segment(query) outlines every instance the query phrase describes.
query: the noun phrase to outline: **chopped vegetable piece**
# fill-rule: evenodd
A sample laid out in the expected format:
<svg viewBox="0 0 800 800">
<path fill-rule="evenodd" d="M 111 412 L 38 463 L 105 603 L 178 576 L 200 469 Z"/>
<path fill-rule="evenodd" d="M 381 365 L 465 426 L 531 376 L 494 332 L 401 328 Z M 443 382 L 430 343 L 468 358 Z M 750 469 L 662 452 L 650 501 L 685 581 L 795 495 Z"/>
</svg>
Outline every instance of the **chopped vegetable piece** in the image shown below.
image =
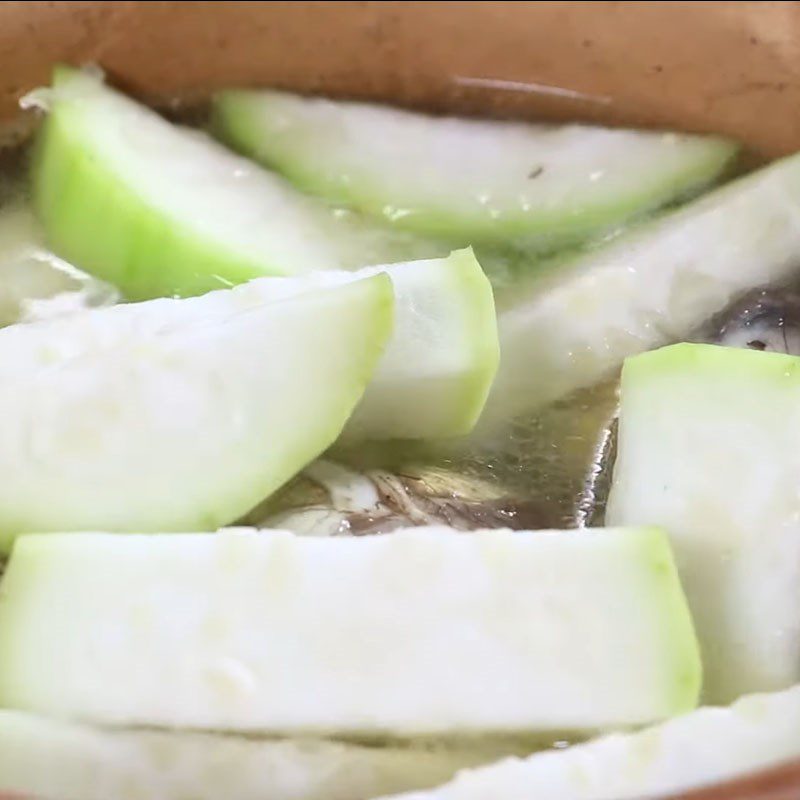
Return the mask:
<svg viewBox="0 0 800 800">
<path fill-rule="evenodd" d="M 800 680 L 800 400 L 800 357 L 706 345 L 680 344 L 628 360 L 623 368 L 618 451 L 607 515 L 610 524 L 659 524 L 669 532 L 701 640 L 706 678 L 704 693 L 711 702 L 728 702 L 745 693 L 784 688 Z"/>
<path fill-rule="evenodd" d="M 383 218 L 400 228 L 457 238 L 460 244 L 518 239 L 531 248 L 550 251 L 609 231 L 630 220 L 702 189 L 719 177 L 735 156 L 737 145 L 722 138 L 580 126 L 535 125 L 517 122 L 440 118 L 373 105 L 308 98 L 270 90 L 222 92 L 215 101 L 216 130 L 240 151 L 283 173 L 300 188 Z"/>
<path fill-rule="evenodd" d="M 350 437 L 391 438 L 435 438 L 462 435 L 470 432 L 481 414 L 499 364 L 499 346 L 492 288 L 471 250 L 454 252 L 446 259 L 418 261 L 388 266 L 385 270 L 392 280 L 395 292 L 395 329 L 373 379 L 345 431 Z M 373 270 L 359 270 L 355 275 L 370 274 Z"/>
<path fill-rule="evenodd" d="M 50 108 L 39 136 L 33 174 L 33 199 L 51 245 L 59 255 L 117 286 L 130 299 L 147 299 L 158 296 L 199 294 L 265 275 L 298 274 L 328 268 L 352 268 L 376 263 L 446 255 L 450 248 L 372 224 L 303 196 L 280 178 L 235 155 L 200 132 L 173 125 L 145 107 L 104 86 L 96 76 L 62 67 L 56 70 L 53 89 L 31 99 Z"/>
<path fill-rule="evenodd" d="M 49 321 L 0 329 L 0 548 L 7 550 L 16 534 L 29 531 L 102 530 L 209 530 L 236 520 L 310 462 L 336 439 L 366 387 L 392 328 L 392 282 L 383 274 L 271 302 L 241 288 L 184 300 L 161 300 L 89 311 Z"/>
<path fill-rule="evenodd" d="M 642 731 L 630 734 L 613 734 L 582 745 L 535 754 L 525 759 L 513 758 L 486 767 L 460 772 L 451 783 L 434 790 L 394 796 L 398 800 L 531 800 L 639 800 L 663 796 L 779 764 L 800 756 L 800 685 L 779 693 L 747 696 L 728 708 L 704 708 Z"/>
<path fill-rule="evenodd" d="M 383 735 L 512 733 L 602 729 L 656 720 L 695 707 L 701 672 L 696 641 L 665 535 L 657 529 L 535 532 L 486 531 L 470 536 L 446 528 L 420 528 L 374 537 L 297 537 L 287 532 L 236 530 L 216 534 L 152 535 L 75 534 L 26 536 L 18 540 L 0 590 L 0 706 L 98 722 L 292 734 Z"/>
</svg>

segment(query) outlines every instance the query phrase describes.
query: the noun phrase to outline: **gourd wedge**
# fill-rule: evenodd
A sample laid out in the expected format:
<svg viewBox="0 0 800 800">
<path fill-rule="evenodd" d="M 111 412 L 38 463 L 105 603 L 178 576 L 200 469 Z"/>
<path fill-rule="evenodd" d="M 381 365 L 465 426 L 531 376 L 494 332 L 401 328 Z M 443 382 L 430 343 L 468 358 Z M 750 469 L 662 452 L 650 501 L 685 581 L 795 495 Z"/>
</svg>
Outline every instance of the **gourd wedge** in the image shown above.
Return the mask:
<svg viewBox="0 0 800 800">
<path fill-rule="evenodd" d="M 7 549 L 17 534 L 29 531 L 102 530 L 211 530 L 236 520 L 315 458 L 337 438 L 368 383 L 392 329 L 393 296 L 389 277 L 377 276 L 270 302 L 243 298 L 236 290 L 221 290 L 195 299 L 154 301 L 89 311 L 49 321 L 11 326 L 0 331 L 0 547 Z"/>
<path fill-rule="evenodd" d="M 564 126 L 434 117 L 375 105 L 310 98 L 270 90 L 221 92 L 215 100 L 215 127 L 235 148 L 284 174 L 301 189 L 383 218 L 400 228 L 455 238 L 460 245 L 517 240 L 534 250 L 554 250 L 603 233 L 707 186 L 729 165 L 738 148 L 722 138 L 570 125 Z"/>
<path fill-rule="evenodd" d="M 282 735 L 392 736 L 590 731 L 657 720 L 695 707 L 701 670 L 694 633 L 664 533 L 657 529 L 577 531 L 483 531 L 468 535 L 448 528 L 417 528 L 380 536 L 317 538 L 276 531 L 231 530 L 217 534 L 151 535 L 72 534 L 23 536 L 17 541 L 0 590 L 0 706 L 101 723 L 272 733 Z"/>
<path fill-rule="evenodd" d="M 745 693 L 785 688 L 800 681 L 800 498 L 800 358 L 783 354 L 696 344 L 679 344 L 629 359 L 623 368 L 617 457 L 607 511 L 608 524 L 660 524 L 669 532 L 703 648 L 705 672 L 705 696 L 712 702 L 728 702 Z"/>
<path fill-rule="evenodd" d="M 167 295 L 195 295 L 266 275 L 295 275 L 328 268 L 350 269 L 371 264 L 445 255 L 451 250 L 360 219 L 349 211 L 333 209 L 301 194 L 283 180 L 236 155 L 198 131 L 174 125 L 156 113 L 108 87 L 95 75 L 60 66 L 54 73 L 53 87 L 30 95 L 27 102 L 49 109 L 37 139 L 33 169 L 33 202 L 53 250 L 71 263 L 117 286 L 128 299 L 138 300 Z"/>
</svg>

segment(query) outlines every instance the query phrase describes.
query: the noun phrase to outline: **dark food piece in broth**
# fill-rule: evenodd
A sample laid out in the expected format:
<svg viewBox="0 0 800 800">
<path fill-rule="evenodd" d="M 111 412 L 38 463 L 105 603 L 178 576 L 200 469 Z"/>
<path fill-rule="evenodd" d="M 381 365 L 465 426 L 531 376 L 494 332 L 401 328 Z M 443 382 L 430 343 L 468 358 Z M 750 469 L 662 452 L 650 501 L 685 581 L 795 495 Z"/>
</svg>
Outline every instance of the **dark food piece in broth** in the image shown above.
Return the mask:
<svg viewBox="0 0 800 800">
<path fill-rule="evenodd" d="M 548 526 L 548 509 L 536 500 L 526 500 L 505 496 L 496 496 L 490 491 L 481 496 L 487 489 L 477 480 L 472 485 L 455 474 L 420 468 L 417 474 L 396 474 L 385 471 L 375 471 L 370 474 L 380 497 L 379 511 L 352 515 L 348 520 L 351 534 L 378 533 L 411 525 L 446 525 L 465 531 L 484 528 L 534 529 Z"/>
<path fill-rule="evenodd" d="M 607 488 L 603 466 L 612 443 L 611 428 L 616 410 L 616 385 L 610 384 L 577 393 L 526 419 L 519 420 L 494 439 L 474 442 L 456 451 L 436 454 L 399 456 L 388 451 L 366 454 L 363 449 L 333 455 L 347 490 L 338 494 L 308 475 L 301 475 L 277 495 L 241 521 L 263 527 L 285 527 L 310 535 L 358 535 L 388 532 L 409 525 L 448 525 L 464 531 L 486 528 L 531 529 L 577 527 L 601 522 Z"/>
<path fill-rule="evenodd" d="M 337 501 L 327 488 L 306 476 L 301 476 L 279 497 L 270 502 L 266 508 L 249 515 L 244 522 L 265 527 L 285 527 L 300 532 L 318 535 L 363 535 L 385 533 L 404 527 L 426 525 L 446 525 L 465 531 L 486 528 L 536 529 L 555 525 L 545 504 L 532 500 L 519 499 L 503 495 L 500 488 L 480 480 L 467 478 L 457 472 L 434 466 L 409 466 L 399 472 L 377 469 L 351 473 L 353 481 L 368 486 L 374 496 L 374 502 L 367 509 L 356 502 L 350 507 Z"/>
<path fill-rule="evenodd" d="M 702 332 L 698 340 L 735 347 L 745 347 L 762 351 L 774 351 L 800 356 L 800 287 L 784 289 L 766 289 L 753 291 L 712 319 Z"/>
</svg>

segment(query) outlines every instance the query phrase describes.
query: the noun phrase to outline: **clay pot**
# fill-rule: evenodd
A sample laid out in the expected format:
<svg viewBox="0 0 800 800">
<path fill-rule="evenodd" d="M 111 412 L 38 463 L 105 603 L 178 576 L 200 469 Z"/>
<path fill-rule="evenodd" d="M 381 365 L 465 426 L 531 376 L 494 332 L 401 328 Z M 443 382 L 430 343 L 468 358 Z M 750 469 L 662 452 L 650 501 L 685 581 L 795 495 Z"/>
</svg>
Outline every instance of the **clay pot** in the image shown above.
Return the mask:
<svg viewBox="0 0 800 800">
<path fill-rule="evenodd" d="M 343 97 L 382 100 L 417 108 L 527 118 L 573 119 L 727 134 L 743 140 L 755 158 L 773 157 L 800 149 L 800 4 L 786 2 L 7 2 L 0 3 L 0 122 L 18 122 L 17 98 L 29 89 L 47 82 L 54 61 L 99 62 L 119 84 L 146 101 L 161 104 L 202 99 L 213 89 L 233 85 L 267 85 Z M 800 762 L 726 784 L 683 794 L 681 800 L 797 800 L 800 796 Z"/>
</svg>

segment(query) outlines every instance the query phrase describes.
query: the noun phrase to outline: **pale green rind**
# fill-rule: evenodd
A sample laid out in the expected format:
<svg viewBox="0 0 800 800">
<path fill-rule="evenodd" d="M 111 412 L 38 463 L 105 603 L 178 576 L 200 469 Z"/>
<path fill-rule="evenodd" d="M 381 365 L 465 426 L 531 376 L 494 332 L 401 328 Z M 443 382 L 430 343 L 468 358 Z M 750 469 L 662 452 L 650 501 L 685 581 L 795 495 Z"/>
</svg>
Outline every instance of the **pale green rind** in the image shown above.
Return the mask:
<svg viewBox="0 0 800 800">
<path fill-rule="evenodd" d="M 221 92 L 214 102 L 214 127 L 223 138 L 245 154 L 283 173 L 302 189 L 386 219 L 399 228 L 459 239 L 465 243 L 522 239 L 530 249 L 552 251 L 597 236 L 660 207 L 698 192 L 719 177 L 732 162 L 739 148 L 733 142 L 719 138 L 570 126 L 561 127 L 434 117 L 360 103 L 334 102 L 266 90 Z"/>
<path fill-rule="evenodd" d="M 285 180 L 260 169 L 198 132 L 176 126 L 106 86 L 97 77 L 64 67 L 55 70 L 54 87 L 43 102 L 50 110 L 37 138 L 33 163 L 33 202 L 53 249 L 64 258 L 116 285 L 131 300 L 168 295 L 194 295 L 267 275 L 291 275 L 332 268 L 347 269 L 396 260 L 444 255 L 449 248 L 373 224 L 344 211 L 338 212 L 294 190 Z"/>
<path fill-rule="evenodd" d="M 669 380 L 693 375 L 702 380 L 713 380 L 714 375 L 725 375 L 740 378 L 743 382 L 756 381 L 766 381 L 779 387 L 800 384 L 800 358 L 781 352 L 759 351 L 743 348 L 731 348 L 712 344 L 681 342 L 627 358 L 622 369 L 622 386 L 636 392 L 638 382 L 654 379 Z M 667 390 L 669 383 L 660 384 Z"/>
<path fill-rule="evenodd" d="M 13 711 L 0 711 L 0 791 L 26 796 L 64 800 L 288 800 L 362 800 L 382 794 L 431 787 L 451 778 L 457 770 L 490 762 L 496 758 L 526 752 L 521 742 L 488 741 L 475 743 L 390 745 L 379 747 L 311 739 L 287 740 L 263 739 L 188 732 L 127 731 L 86 726 Z"/>
<path fill-rule="evenodd" d="M 651 595 L 657 605 L 660 620 L 659 625 L 672 645 L 665 657 L 672 661 L 672 668 L 667 672 L 675 676 L 673 692 L 669 704 L 672 715 L 692 710 L 697 707 L 700 698 L 703 670 L 699 646 L 692 617 L 681 583 L 668 538 L 660 527 L 638 528 L 643 560 L 652 569 L 653 590 Z M 641 601 L 646 599 L 643 591 Z"/>
<path fill-rule="evenodd" d="M 796 273 L 800 252 L 800 154 L 775 163 L 726 186 L 670 214 L 575 257 L 559 259 L 528 283 L 521 283 L 496 295 L 502 361 L 484 414 L 488 425 L 518 413 L 529 412 L 571 392 L 613 376 L 625 358 L 688 337 L 710 317 L 751 289 L 786 280 Z"/>
<path fill-rule="evenodd" d="M 704 696 L 711 702 L 728 702 L 746 693 L 781 689 L 800 681 L 800 502 L 796 477 L 800 472 L 800 359 L 789 355 L 696 344 L 678 344 L 628 359 L 623 367 L 617 457 L 606 516 L 609 524 L 657 524 L 668 530 L 700 638 L 705 668 Z"/>
<path fill-rule="evenodd" d="M 88 534 L 26 536 L 18 540 L 0 590 L 0 703 L 4 707 L 120 725 L 146 725 L 291 734 L 387 735 L 586 732 L 655 721 L 683 711 L 696 702 L 697 652 L 681 589 L 660 531 L 653 529 L 530 532 L 486 531 L 470 536 L 445 528 L 421 528 L 381 537 L 296 537 L 285 532 L 241 531 L 213 535 L 123 536 Z M 57 680 L 50 666 L 59 663 Z"/>
<path fill-rule="evenodd" d="M 312 281 L 308 292 L 273 302 L 254 296 L 249 285 L 182 300 L 159 300 L 90 311 L 45 322 L 0 329 L 0 547 L 5 551 L 20 532 L 77 530 L 209 530 L 233 522 L 271 494 L 335 441 L 367 386 L 393 328 L 393 290 L 387 275 L 377 275 L 338 286 L 315 289 Z"/>
<path fill-rule="evenodd" d="M 464 291 L 471 299 L 464 307 L 468 312 L 468 317 L 465 321 L 470 337 L 470 350 L 473 354 L 475 367 L 469 386 L 463 393 L 465 409 L 457 416 L 463 420 L 456 434 L 465 434 L 472 430 L 481 414 L 499 366 L 500 352 L 494 298 L 491 285 L 470 248 L 452 253 L 449 262 L 451 267 L 452 291 Z"/>
<path fill-rule="evenodd" d="M 91 148 L 92 115 L 84 113 L 78 97 L 78 103 L 58 100 L 42 124 L 35 146 L 33 164 L 33 202 L 51 245 L 60 255 L 117 286 L 129 299 L 138 300 L 161 296 L 199 294 L 269 274 L 286 274 L 280 266 L 247 259 L 225 250 L 195 231 L 165 217 L 122 182 L 112 166 L 97 159 Z"/>
<path fill-rule="evenodd" d="M 397 800 L 566 800 L 639 800 L 665 796 L 741 776 L 749 772 L 778 765 L 800 757 L 800 685 L 779 693 L 747 696 L 728 708 L 705 708 L 633 734 L 615 734 L 566 749 L 537 753 L 525 759 L 508 759 L 489 766 L 459 773 L 453 781 L 433 790 L 393 796 Z"/>
</svg>

